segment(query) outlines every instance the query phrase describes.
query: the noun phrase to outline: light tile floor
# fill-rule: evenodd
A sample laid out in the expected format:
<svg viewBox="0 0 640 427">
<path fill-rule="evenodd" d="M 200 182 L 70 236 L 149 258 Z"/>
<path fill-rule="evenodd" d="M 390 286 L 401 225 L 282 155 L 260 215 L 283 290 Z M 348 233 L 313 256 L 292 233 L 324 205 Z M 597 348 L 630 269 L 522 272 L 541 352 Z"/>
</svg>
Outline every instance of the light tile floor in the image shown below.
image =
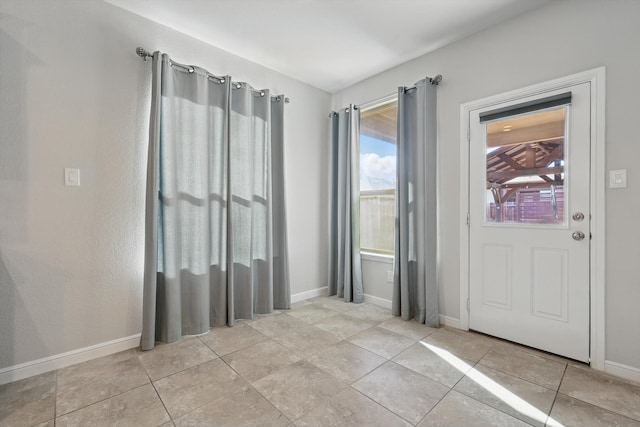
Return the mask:
<svg viewBox="0 0 640 427">
<path fill-rule="evenodd" d="M 215 328 L 202 337 L 185 337 L 177 343 L 160 345 L 150 352 L 130 350 L 12 383 L 0 387 L 0 426 L 298 426 L 558 426 L 640 426 L 640 385 L 599 373 L 582 364 L 483 335 L 446 328 L 436 329 L 392 317 L 389 311 L 369 304 L 347 304 L 334 298 L 320 297 L 296 304 L 292 310 L 243 321 L 232 328 Z"/>
</svg>

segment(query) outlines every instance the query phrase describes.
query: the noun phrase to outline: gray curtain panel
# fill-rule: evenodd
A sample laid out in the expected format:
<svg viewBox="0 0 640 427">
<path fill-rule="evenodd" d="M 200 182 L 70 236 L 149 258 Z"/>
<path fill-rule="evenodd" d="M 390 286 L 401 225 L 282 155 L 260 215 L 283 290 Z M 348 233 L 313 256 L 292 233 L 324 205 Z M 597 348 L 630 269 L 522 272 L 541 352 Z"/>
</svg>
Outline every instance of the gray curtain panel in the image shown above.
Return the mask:
<svg viewBox="0 0 640 427">
<path fill-rule="evenodd" d="M 291 306 L 288 256 L 287 219 L 285 205 L 284 147 L 284 96 L 271 97 L 271 147 L 272 211 L 273 282 L 273 308 L 282 309 L 289 309 Z"/>
<path fill-rule="evenodd" d="M 215 79 L 201 68 L 172 66 L 169 57 L 155 52 L 153 59 L 153 84 L 147 181 L 143 327 L 141 345 L 143 350 L 151 349 L 156 341 L 173 342 L 182 336 L 207 332 L 211 326 L 233 325 L 236 319 L 251 319 L 254 313 L 269 313 L 275 308 L 288 308 L 290 303 L 288 276 L 282 157 L 283 101 L 279 102 L 266 91 L 257 91 L 245 84 L 231 83 L 231 78 Z"/>
<path fill-rule="evenodd" d="M 400 86 L 398 94 L 397 175 L 397 191 L 394 278 L 392 309 L 393 314 L 407 320 L 415 318 L 419 322 L 434 327 L 439 327 L 437 272 L 437 197 L 436 190 L 437 168 L 436 87 L 427 79 L 419 81 L 414 88 L 408 89 Z"/>
<path fill-rule="evenodd" d="M 360 212 L 359 183 L 359 151 L 360 111 L 352 104 L 349 108 L 343 109 L 338 113 L 332 113 L 332 138 L 331 147 L 332 151 L 331 204 L 331 242 L 329 295 L 336 295 L 347 302 L 362 303 L 364 299 L 360 250 Z"/>
</svg>

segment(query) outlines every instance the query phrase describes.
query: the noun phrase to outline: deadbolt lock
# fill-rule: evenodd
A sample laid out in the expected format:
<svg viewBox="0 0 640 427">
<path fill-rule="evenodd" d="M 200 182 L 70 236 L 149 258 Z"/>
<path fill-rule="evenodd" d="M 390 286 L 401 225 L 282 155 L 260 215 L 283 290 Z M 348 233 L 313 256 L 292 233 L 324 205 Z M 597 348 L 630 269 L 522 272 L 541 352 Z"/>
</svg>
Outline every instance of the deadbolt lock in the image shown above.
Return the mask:
<svg viewBox="0 0 640 427">
<path fill-rule="evenodd" d="M 575 221 L 582 221 L 584 218 L 584 214 L 580 212 L 577 212 L 572 215 L 572 219 Z"/>
</svg>

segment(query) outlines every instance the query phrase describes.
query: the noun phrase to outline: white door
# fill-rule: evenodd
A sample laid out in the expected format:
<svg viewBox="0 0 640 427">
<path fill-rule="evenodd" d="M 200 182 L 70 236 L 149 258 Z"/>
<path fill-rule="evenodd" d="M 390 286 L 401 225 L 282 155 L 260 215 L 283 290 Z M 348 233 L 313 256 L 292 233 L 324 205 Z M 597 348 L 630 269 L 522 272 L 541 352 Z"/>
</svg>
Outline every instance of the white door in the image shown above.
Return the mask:
<svg viewBox="0 0 640 427">
<path fill-rule="evenodd" d="M 590 319 L 589 314 L 590 188 L 590 83 L 584 84 L 470 112 L 470 146 L 469 195 L 470 211 L 469 320 L 471 329 L 585 362 L 589 360 Z"/>
</svg>

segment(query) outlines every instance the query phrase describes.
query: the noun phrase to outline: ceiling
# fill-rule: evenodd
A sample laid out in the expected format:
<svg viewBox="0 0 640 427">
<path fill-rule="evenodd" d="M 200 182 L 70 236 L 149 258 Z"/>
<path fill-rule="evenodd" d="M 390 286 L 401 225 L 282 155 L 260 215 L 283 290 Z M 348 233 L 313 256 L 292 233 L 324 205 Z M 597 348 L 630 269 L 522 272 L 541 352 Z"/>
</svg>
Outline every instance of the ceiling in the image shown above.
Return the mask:
<svg viewBox="0 0 640 427">
<path fill-rule="evenodd" d="M 244 58 L 329 92 L 334 93 L 357 82 L 520 14 L 543 5 L 550 0 L 184 0 L 104 0 L 112 4 Z M 178 61 L 180 52 L 170 52 Z"/>
</svg>

